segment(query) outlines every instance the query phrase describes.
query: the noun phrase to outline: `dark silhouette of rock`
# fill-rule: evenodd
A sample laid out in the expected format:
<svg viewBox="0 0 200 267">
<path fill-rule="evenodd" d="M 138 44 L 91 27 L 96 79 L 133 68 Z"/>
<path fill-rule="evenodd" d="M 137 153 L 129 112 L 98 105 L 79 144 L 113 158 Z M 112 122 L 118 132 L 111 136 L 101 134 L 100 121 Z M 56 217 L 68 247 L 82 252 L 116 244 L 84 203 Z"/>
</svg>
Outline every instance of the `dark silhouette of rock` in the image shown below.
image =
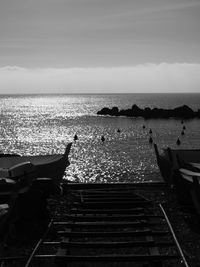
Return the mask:
<svg viewBox="0 0 200 267">
<path fill-rule="evenodd" d="M 183 130 L 187 129 L 185 128 L 187 127 L 183 126 Z"/>
<path fill-rule="evenodd" d="M 184 132 L 184 130 L 182 130 L 181 135 L 182 135 L 186 134 Z"/>
<path fill-rule="evenodd" d="M 147 107 L 144 109 L 145 114 L 146 113 L 150 113 L 151 112 L 151 108 Z"/>
<path fill-rule="evenodd" d="M 186 105 L 183 105 L 183 106 L 175 108 L 174 110 L 174 114 L 176 114 L 176 117 L 191 118 L 195 117 L 194 116 L 194 112 L 191 108 Z"/>
<path fill-rule="evenodd" d="M 146 128 L 144 124 L 143 127 L 144 130 Z"/>
<path fill-rule="evenodd" d="M 133 113 L 132 109 L 129 109 L 125 110 L 121 110 L 119 113 L 120 116 L 135 117 Z"/>
<path fill-rule="evenodd" d="M 105 107 L 103 108 L 99 111 L 96 113 L 99 115 L 110 115 L 110 109 Z"/>
<path fill-rule="evenodd" d="M 121 132 L 119 128 L 117 131 L 119 134 Z"/>
<path fill-rule="evenodd" d="M 152 130 L 150 128 L 149 133 L 150 134 L 152 134 Z"/>
<path fill-rule="evenodd" d="M 191 118 L 200 118 L 200 109 L 196 112 L 186 105 L 181 106 L 173 109 L 168 109 L 156 108 L 156 107 L 152 109 L 148 107 L 147 107 L 143 109 L 139 108 L 137 105 L 133 105 L 131 109 L 125 109 L 119 110 L 118 107 L 113 107 L 112 109 L 105 107 L 96 113 L 99 115 L 121 116 L 134 117 L 143 117 L 147 119 L 150 118 L 166 118 L 166 119 L 171 117 L 178 118 L 190 119 Z M 180 122 L 183 123 L 183 120 Z"/>
<path fill-rule="evenodd" d="M 111 115 L 116 116 L 118 115 L 119 111 L 118 107 L 113 107 L 111 110 Z"/>
<path fill-rule="evenodd" d="M 111 109 L 106 107 L 105 106 L 102 110 L 97 112 L 98 115 L 103 115 L 118 116 L 119 115 L 119 111 L 118 107 L 114 107 Z"/>
<path fill-rule="evenodd" d="M 142 116 L 143 114 L 143 110 L 138 107 L 137 105 L 133 105 L 132 108 L 132 113 L 134 117 Z"/>
</svg>

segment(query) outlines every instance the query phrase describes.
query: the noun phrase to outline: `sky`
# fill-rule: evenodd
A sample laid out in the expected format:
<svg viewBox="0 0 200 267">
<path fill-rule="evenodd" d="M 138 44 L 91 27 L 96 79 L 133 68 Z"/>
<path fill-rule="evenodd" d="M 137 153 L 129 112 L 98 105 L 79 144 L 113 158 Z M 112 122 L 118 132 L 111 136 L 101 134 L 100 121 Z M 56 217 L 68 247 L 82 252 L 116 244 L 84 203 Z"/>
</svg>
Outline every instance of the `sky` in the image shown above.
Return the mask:
<svg viewBox="0 0 200 267">
<path fill-rule="evenodd" d="M 0 93 L 73 93 L 156 92 L 200 92 L 200 0 L 89 0 L 0 0 Z"/>
</svg>

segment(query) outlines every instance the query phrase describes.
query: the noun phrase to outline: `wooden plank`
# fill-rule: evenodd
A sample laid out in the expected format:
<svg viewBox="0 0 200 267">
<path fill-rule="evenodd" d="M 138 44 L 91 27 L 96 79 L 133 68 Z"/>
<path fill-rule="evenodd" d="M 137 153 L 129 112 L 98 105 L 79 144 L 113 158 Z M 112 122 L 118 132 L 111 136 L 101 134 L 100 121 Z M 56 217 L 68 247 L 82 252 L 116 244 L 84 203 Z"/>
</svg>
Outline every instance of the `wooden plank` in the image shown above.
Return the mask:
<svg viewBox="0 0 200 267">
<path fill-rule="evenodd" d="M 104 209 L 90 209 L 76 208 L 72 208 L 70 211 L 71 215 L 72 213 L 74 214 L 78 213 L 87 214 L 135 214 L 140 213 L 144 211 L 144 208 L 129 208 L 125 207 L 122 209 L 118 209 L 120 208 L 116 207 L 112 209 L 106 208 L 108 209 L 102 208 Z"/>
<path fill-rule="evenodd" d="M 69 192 L 69 190 L 77 190 L 84 189 L 84 190 L 88 189 L 92 190 L 94 189 L 110 190 L 114 188 L 119 188 L 124 190 L 124 189 L 128 190 L 141 188 L 145 189 L 149 188 L 162 188 L 166 187 L 166 183 L 164 181 L 162 182 L 151 182 L 133 183 L 106 183 L 102 184 L 98 183 L 63 183 L 62 186 L 64 189 L 64 191 Z"/>
<path fill-rule="evenodd" d="M 125 197 L 138 198 L 139 196 L 137 194 L 128 192 L 120 192 L 122 193 L 115 191 L 117 192 L 84 192 L 82 193 L 84 197 L 98 197 L 96 196 L 101 197 Z"/>
<path fill-rule="evenodd" d="M 84 197 L 83 195 L 82 202 L 109 202 L 107 203 L 114 202 L 121 202 L 119 203 L 124 202 L 142 202 L 144 201 L 140 199 L 142 198 L 137 197 L 139 198 L 131 198 L 127 197 L 121 198 L 120 197 L 114 198 L 100 197 L 102 198 L 98 197 Z"/>
<path fill-rule="evenodd" d="M 85 197 L 98 197 L 96 196 L 101 197 L 120 197 L 124 198 L 123 197 L 135 198 L 142 197 L 137 194 L 128 192 L 101 192 L 82 192 L 82 195 Z"/>
<path fill-rule="evenodd" d="M 55 262 L 57 263 L 76 262 L 84 261 L 85 262 L 102 262 L 100 261 L 109 262 L 132 262 L 130 261 L 137 262 L 151 262 L 157 260 L 171 260 L 176 259 L 179 257 L 176 255 L 157 255 L 159 256 L 153 255 L 136 255 L 132 254 L 126 255 L 113 254 L 111 255 L 90 255 L 92 256 L 84 255 L 74 255 L 58 256 L 55 258 Z"/>
<path fill-rule="evenodd" d="M 80 192 L 84 195 L 92 196 L 99 195 L 104 195 L 108 196 L 111 195 L 111 196 L 115 195 L 126 196 L 124 195 L 132 196 L 136 196 L 139 194 L 134 190 L 115 190 L 111 189 L 109 190 L 82 190 L 70 191 L 71 194 L 80 194 Z"/>
<path fill-rule="evenodd" d="M 123 200 L 117 199 L 112 201 L 112 200 L 97 199 L 93 200 L 92 199 L 86 200 L 88 199 L 83 199 L 83 205 L 84 204 L 89 205 L 93 204 L 93 205 L 97 204 L 97 205 L 101 204 L 99 205 L 119 205 L 117 204 L 122 205 L 120 204 L 125 205 L 146 205 L 153 204 L 149 201 L 143 200 L 140 199 L 136 200 L 133 199 L 129 200 Z M 75 205 L 78 204 L 82 204 L 82 203 L 76 202 L 78 203 L 74 202 L 76 203 L 72 203 Z"/>
<path fill-rule="evenodd" d="M 82 227 L 93 228 L 105 228 L 114 227 L 118 228 L 123 227 L 139 227 L 139 228 L 147 226 L 157 225 L 157 223 L 151 222 L 149 222 L 144 220 L 142 221 L 136 221 L 132 222 L 128 221 L 120 222 L 115 221 L 113 222 L 106 222 L 102 221 L 94 222 L 68 222 L 64 223 L 65 227 L 68 228 Z M 160 222 L 159 224 L 161 224 Z"/>
<path fill-rule="evenodd" d="M 158 223 L 157 221 L 158 224 L 163 217 L 164 216 L 152 215 L 144 215 L 140 214 L 136 215 L 126 214 L 108 215 L 101 215 L 95 214 L 87 215 L 78 214 L 74 215 L 67 215 L 66 214 L 65 219 L 76 221 L 95 221 L 99 220 L 106 221 L 110 221 L 127 219 L 131 220 L 146 219 L 150 218 L 154 219 L 158 219 Z M 53 223 L 56 224 L 56 222 Z"/>
<path fill-rule="evenodd" d="M 155 245 L 161 247 L 173 247 L 175 244 L 172 242 L 159 242 L 155 243 L 154 241 L 135 241 L 117 242 L 69 242 L 66 240 L 65 240 L 60 243 L 61 248 L 75 247 L 84 248 L 113 248 L 132 247 L 146 247 L 153 250 L 155 247 Z M 152 253 L 149 255 L 159 255 L 159 252 L 158 254 L 154 254 Z"/>
<path fill-rule="evenodd" d="M 93 197 L 91 196 L 101 196 L 114 197 L 112 196 L 118 197 L 116 196 L 123 197 L 125 196 L 130 197 L 134 197 L 132 198 L 136 197 L 137 199 L 138 195 L 133 192 L 128 192 L 130 191 L 125 192 L 113 191 L 106 192 L 104 191 L 100 192 L 102 191 L 95 191 L 97 192 L 93 191 L 91 192 L 85 191 L 82 192 L 83 196 Z"/>
<path fill-rule="evenodd" d="M 57 234 L 61 236 L 69 236 L 73 238 L 80 237 L 128 237 L 145 236 L 149 235 L 158 236 L 164 236 L 169 234 L 169 232 L 167 231 L 152 231 L 149 229 L 143 229 L 145 230 L 129 231 L 119 231 L 99 232 L 81 231 L 75 231 L 71 232 L 65 231 L 57 231 Z"/>
<path fill-rule="evenodd" d="M 43 245 L 50 245 L 55 246 L 56 245 L 60 245 L 60 242 L 58 241 L 45 241 L 44 240 Z"/>
<path fill-rule="evenodd" d="M 119 201 L 114 202 L 110 202 L 106 201 L 108 202 L 82 202 L 84 203 L 75 202 L 74 201 L 73 206 L 79 206 L 91 208 L 94 207 L 103 208 L 107 207 L 108 208 L 112 207 L 117 209 L 125 207 L 135 207 L 139 206 L 141 207 L 146 206 L 152 204 L 146 201 L 125 201 L 123 202 Z"/>
</svg>

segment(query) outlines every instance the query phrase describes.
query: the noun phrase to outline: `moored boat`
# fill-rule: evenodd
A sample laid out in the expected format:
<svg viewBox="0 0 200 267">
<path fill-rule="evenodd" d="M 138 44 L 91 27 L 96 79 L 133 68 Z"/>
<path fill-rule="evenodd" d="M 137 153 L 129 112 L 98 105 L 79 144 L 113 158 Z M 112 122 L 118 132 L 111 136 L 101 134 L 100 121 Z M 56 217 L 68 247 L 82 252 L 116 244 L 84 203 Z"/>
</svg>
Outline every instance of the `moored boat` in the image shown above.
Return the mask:
<svg viewBox="0 0 200 267">
<path fill-rule="evenodd" d="M 154 144 L 154 147 L 158 166 L 160 170 L 162 176 L 165 182 L 169 184 L 173 184 L 175 175 L 174 174 L 175 171 L 182 167 L 182 164 L 187 166 L 187 169 L 189 169 L 193 172 L 196 168 L 200 168 L 200 149 L 177 149 L 165 148 L 161 154 L 159 153 L 158 148 L 156 144 Z"/>
<path fill-rule="evenodd" d="M 47 212 L 46 208 L 47 204 L 47 199 L 50 194 L 58 192 L 59 187 L 66 168 L 70 164 L 68 157 L 72 143 L 67 145 L 67 146 L 64 154 L 33 156 L 19 156 L 17 155 L 0 157 L 0 197 L 2 201 L 7 201 L 12 196 L 15 191 L 17 195 L 16 200 L 17 206 L 16 213 L 21 221 L 31 220 L 32 221 L 37 220 L 46 216 Z"/>
<path fill-rule="evenodd" d="M 198 216 L 200 216 L 200 170 L 197 172 L 191 171 L 187 169 L 181 168 L 177 171 L 177 176 L 175 182 L 176 192 L 178 199 L 181 204 L 188 205 L 192 205 Z"/>
<path fill-rule="evenodd" d="M 35 178 L 45 178 L 43 177 L 52 178 L 54 181 L 59 183 L 62 180 L 66 167 L 68 167 L 70 163 L 68 157 L 72 144 L 73 143 L 69 143 L 66 148 L 64 154 L 43 155 L 31 156 L 18 156 L 20 155 L 6 156 L 0 157 L 0 177 L 10 177 L 10 172 L 14 166 L 27 162 L 29 162 L 34 165 L 35 171 Z"/>
</svg>

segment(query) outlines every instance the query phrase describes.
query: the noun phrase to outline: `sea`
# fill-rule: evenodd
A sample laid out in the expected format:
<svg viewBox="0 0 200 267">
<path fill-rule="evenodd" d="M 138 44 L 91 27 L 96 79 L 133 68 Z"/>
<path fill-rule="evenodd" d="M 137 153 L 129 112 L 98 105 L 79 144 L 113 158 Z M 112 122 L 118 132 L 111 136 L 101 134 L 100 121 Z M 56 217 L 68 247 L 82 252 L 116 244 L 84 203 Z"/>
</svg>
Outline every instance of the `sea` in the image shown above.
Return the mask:
<svg viewBox="0 0 200 267">
<path fill-rule="evenodd" d="M 142 108 L 146 107 L 171 108 L 186 104 L 196 111 L 200 108 L 200 94 L 101 94 L 31 95 L 0 95 L 0 153 L 17 153 L 23 155 L 41 155 L 57 153 L 63 153 L 67 144 L 73 141 L 73 145 L 69 157 L 70 165 L 66 170 L 64 178 L 71 181 L 88 183 L 127 182 L 162 181 L 157 164 L 153 145 L 149 143 L 150 133 L 151 128 L 153 141 L 157 144 L 160 152 L 166 147 L 177 148 L 177 137 L 181 140 L 180 148 L 200 148 L 200 119 L 195 119 L 185 120 L 183 125 L 180 119 L 153 119 L 118 117 L 98 116 L 96 112 L 105 107 L 110 107 L 117 106 L 121 109 L 131 108 L 135 104 Z M 180 135 L 184 124 L 185 128 L 185 135 Z M 74 143 L 74 135 L 78 135 L 78 140 Z M 104 143 L 100 140 L 103 135 L 105 139 Z"/>
</svg>

